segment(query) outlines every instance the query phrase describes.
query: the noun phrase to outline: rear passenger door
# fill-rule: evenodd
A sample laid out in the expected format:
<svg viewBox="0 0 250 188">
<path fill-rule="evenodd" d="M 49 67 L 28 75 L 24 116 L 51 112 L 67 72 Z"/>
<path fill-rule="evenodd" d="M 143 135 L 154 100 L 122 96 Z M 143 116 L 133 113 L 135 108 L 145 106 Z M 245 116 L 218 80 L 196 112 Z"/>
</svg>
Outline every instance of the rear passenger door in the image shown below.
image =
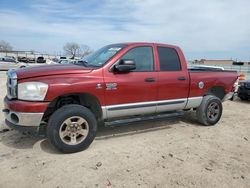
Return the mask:
<svg viewBox="0 0 250 188">
<path fill-rule="evenodd" d="M 186 104 L 189 91 L 189 78 L 187 70 L 183 70 L 179 56 L 175 48 L 168 47 L 164 46 L 156 46 L 158 57 L 159 66 L 158 79 L 158 99 L 159 101 L 157 105 L 157 112 L 160 112 L 172 110 L 183 109 Z"/>
</svg>

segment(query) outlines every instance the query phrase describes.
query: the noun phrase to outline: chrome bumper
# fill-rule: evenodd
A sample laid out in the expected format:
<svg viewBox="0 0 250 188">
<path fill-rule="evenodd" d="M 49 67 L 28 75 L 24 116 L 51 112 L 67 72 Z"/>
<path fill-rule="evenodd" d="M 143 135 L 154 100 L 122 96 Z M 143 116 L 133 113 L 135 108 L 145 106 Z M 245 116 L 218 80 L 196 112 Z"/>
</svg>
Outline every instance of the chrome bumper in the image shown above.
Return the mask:
<svg viewBox="0 0 250 188">
<path fill-rule="evenodd" d="M 40 124 L 44 113 L 26 113 L 11 111 L 7 109 L 4 109 L 3 111 L 5 115 L 6 120 L 13 124 L 17 125 L 18 126 L 35 126 L 39 126 Z"/>
</svg>

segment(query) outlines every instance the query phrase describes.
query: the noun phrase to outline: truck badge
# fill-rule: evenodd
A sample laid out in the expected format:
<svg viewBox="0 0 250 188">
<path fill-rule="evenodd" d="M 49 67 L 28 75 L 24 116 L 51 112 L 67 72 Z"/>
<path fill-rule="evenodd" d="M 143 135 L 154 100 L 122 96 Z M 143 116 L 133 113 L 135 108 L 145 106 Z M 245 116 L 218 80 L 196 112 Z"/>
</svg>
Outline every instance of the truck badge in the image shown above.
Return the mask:
<svg viewBox="0 0 250 188">
<path fill-rule="evenodd" d="M 107 83 L 106 86 L 106 90 L 116 90 L 117 88 L 117 83 Z"/>
</svg>

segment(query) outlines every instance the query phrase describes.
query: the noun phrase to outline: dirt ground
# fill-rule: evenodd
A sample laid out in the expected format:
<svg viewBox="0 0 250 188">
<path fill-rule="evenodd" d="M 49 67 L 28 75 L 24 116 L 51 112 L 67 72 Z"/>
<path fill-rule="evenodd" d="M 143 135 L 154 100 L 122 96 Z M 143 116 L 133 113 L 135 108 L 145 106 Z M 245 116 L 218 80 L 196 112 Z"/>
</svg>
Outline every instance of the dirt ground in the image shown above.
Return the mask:
<svg viewBox="0 0 250 188">
<path fill-rule="evenodd" d="M 133 123 L 125 125 L 108 128 L 103 127 L 99 129 L 97 137 L 89 148 L 83 152 L 72 154 L 63 154 L 59 153 L 51 146 L 47 140 L 23 134 L 13 130 L 6 131 L 6 127 L 4 121 L 3 113 L 0 113 L 0 188 L 17 187 L 23 188 L 38 187 L 53 187 L 57 188 L 78 187 L 118 187 L 153 187 L 199 187 L 207 188 L 214 187 L 223 188 L 250 187 L 250 102 L 242 102 L 237 99 L 234 101 L 228 101 L 223 104 L 224 110 L 222 118 L 216 126 L 208 127 L 201 126 L 197 123 L 193 112 L 187 112 L 184 116 L 180 117 L 169 118 Z M 3 108 L 2 100 L 5 94 L 5 73 L 0 71 L 0 108 Z"/>
</svg>

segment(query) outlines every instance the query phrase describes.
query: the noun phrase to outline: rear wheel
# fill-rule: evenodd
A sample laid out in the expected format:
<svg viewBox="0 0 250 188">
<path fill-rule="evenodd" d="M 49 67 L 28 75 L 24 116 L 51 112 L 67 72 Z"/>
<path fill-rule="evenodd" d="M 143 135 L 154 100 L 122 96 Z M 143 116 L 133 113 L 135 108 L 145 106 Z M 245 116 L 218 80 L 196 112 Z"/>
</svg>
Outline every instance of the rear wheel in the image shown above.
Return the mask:
<svg viewBox="0 0 250 188">
<path fill-rule="evenodd" d="M 47 134 L 48 138 L 53 145 L 59 150 L 65 153 L 70 153 L 77 152 L 81 151 L 85 149 L 91 144 L 95 137 L 97 129 L 97 123 L 95 117 L 91 111 L 85 107 L 78 105 L 67 105 L 62 107 L 55 112 L 53 114 L 50 118 L 48 124 L 47 130 Z"/>
<path fill-rule="evenodd" d="M 208 95 L 203 98 L 202 102 L 196 111 L 197 118 L 200 123 L 207 126 L 211 125 L 215 125 L 220 119 L 222 114 L 223 109 L 221 101 L 218 97 L 212 95 Z"/>
</svg>

